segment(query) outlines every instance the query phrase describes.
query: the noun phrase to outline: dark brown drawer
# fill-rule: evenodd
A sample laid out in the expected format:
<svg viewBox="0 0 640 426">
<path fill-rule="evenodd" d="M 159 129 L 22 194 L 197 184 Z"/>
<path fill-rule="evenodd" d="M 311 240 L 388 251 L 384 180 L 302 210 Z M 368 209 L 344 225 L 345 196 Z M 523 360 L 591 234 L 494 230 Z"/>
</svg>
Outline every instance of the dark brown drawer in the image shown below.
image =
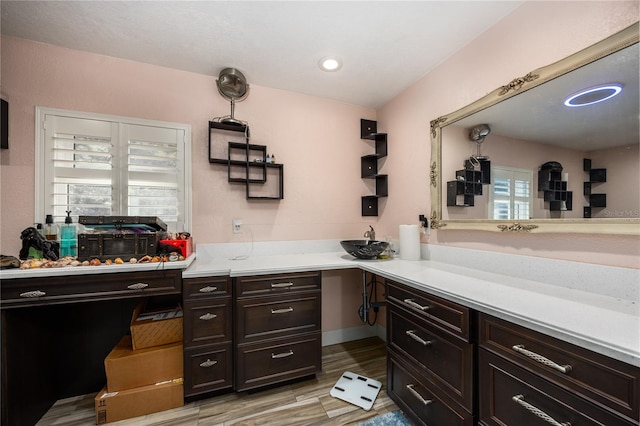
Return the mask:
<svg viewBox="0 0 640 426">
<path fill-rule="evenodd" d="M 312 272 L 266 275 L 262 276 L 240 277 L 235 278 L 235 285 L 236 297 L 239 298 L 277 294 L 283 294 L 300 291 L 319 290 L 321 287 L 321 274 L 318 270 Z"/>
<path fill-rule="evenodd" d="M 3 280 L 0 288 L 2 309 L 14 307 L 22 307 L 46 304 L 54 304 L 94 300 L 101 300 L 181 293 L 182 289 L 181 270 L 164 270 L 162 271 L 150 271 L 77 275 Z"/>
<path fill-rule="evenodd" d="M 231 296 L 232 291 L 231 278 L 227 276 L 220 276 L 218 277 L 193 278 L 183 279 L 183 298 L 185 301 L 190 300 L 196 300 L 205 298 L 225 296 Z"/>
<path fill-rule="evenodd" d="M 232 340 L 232 304 L 231 297 L 202 300 L 191 302 L 184 302 L 184 347 L 192 347 L 215 343 L 220 343 Z"/>
<path fill-rule="evenodd" d="M 236 390 L 240 391 L 272 384 L 284 381 L 311 375 L 321 372 L 321 333 L 317 332 L 287 340 L 283 339 L 266 343 L 243 345 L 237 346 Z"/>
<path fill-rule="evenodd" d="M 472 411 L 473 399 L 473 345 L 451 335 L 431 325 L 419 317 L 392 306 L 389 311 L 387 328 L 388 332 L 388 346 L 416 368 L 439 388 L 468 410 Z"/>
<path fill-rule="evenodd" d="M 232 348 L 231 343 L 219 345 L 210 345 L 205 347 L 194 349 L 185 349 L 184 354 L 184 391 L 185 397 L 201 394 L 207 392 L 233 387 L 233 365 Z"/>
<path fill-rule="evenodd" d="M 444 395 L 432 391 L 423 377 L 412 368 L 391 353 L 387 359 L 387 393 L 416 424 L 425 425 L 468 426 L 473 425 L 473 416 Z"/>
<path fill-rule="evenodd" d="M 470 319 L 469 308 L 437 297 L 390 280 L 386 280 L 387 288 L 387 301 L 395 304 L 409 310 L 458 336 L 468 341 L 470 338 Z"/>
<path fill-rule="evenodd" d="M 292 334 L 321 331 L 321 310 L 320 306 L 321 296 L 320 292 L 307 293 L 295 294 L 288 297 L 281 296 L 244 299 L 236 301 L 236 343 L 253 342 L 259 340 L 291 336 Z"/>
<path fill-rule="evenodd" d="M 479 422 L 483 425 L 518 425 L 547 426 L 551 424 L 569 424 L 573 426 L 593 426 L 597 425 L 618 426 L 630 426 L 638 423 L 615 416 L 572 393 L 553 385 L 537 375 L 518 367 L 514 364 L 484 349 L 479 349 Z M 557 423 L 542 418 L 546 415 Z"/>
<path fill-rule="evenodd" d="M 602 407 L 619 413 L 637 421 L 639 417 L 640 391 L 640 369 L 630 365 L 542 334 L 487 315 L 480 314 L 479 345 L 508 359 L 528 370 L 540 375 L 571 392 L 582 395 L 590 401 Z"/>
</svg>

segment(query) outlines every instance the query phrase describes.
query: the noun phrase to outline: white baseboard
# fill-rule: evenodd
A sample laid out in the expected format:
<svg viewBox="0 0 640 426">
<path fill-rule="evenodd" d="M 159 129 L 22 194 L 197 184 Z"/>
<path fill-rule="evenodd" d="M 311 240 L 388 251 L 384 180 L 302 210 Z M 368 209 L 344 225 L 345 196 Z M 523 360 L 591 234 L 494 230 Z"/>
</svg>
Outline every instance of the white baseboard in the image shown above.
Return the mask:
<svg viewBox="0 0 640 426">
<path fill-rule="evenodd" d="M 377 336 L 386 341 L 386 328 L 376 324 L 373 326 L 366 325 L 336 330 L 327 331 L 322 333 L 322 345 L 325 346 L 361 339 Z"/>
</svg>

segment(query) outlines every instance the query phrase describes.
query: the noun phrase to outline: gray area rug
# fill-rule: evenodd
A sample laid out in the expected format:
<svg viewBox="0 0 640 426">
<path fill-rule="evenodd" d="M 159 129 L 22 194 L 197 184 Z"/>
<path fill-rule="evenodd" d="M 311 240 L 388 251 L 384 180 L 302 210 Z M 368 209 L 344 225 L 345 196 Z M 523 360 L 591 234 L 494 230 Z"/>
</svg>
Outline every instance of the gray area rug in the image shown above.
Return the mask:
<svg viewBox="0 0 640 426">
<path fill-rule="evenodd" d="M 375 417 L 364 422 L 359 423 L 355 426 L 409 426 L 413 425 L 410 422 L 403 414 L 400 410 L 380 415 Z"/>
</svg>

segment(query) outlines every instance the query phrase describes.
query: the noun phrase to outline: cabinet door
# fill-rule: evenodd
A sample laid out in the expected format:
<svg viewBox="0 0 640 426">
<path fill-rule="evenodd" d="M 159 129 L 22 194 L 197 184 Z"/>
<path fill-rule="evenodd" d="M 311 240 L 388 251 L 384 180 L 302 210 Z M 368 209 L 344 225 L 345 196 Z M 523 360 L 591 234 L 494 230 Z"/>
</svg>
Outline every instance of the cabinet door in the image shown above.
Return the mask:
<svg viewBox="0 0 640 426">
<path fill-rule="evenodd" d="M 507 425 L 550 426 L 548 424 L 579 426 L 630 426 L 637 423 L 626 420 L 611 414 L 569 392 L 563 390 L 551 384 L 542 378 L 516 366 L 508 361 L 481 348 L 479 354 L 479 424 L 500 426 Z"/>
<path fill-rule="evenodd" d="M 317 332 L 292 338 L 247 345 L 239 345 L 236 350 L 237 363 L 236 370 L 236 390 L 240 391 L 316 374 L 322 370 L 321 359 L 321 334 Z"/>
<path fill-rule="evenodd" d="M 401 355 L 407 361 L 415 366 L 439 388 L 467 409 L 472 411 L 473 397 L 473 345 L 449 334 L 421 319 L 391 304 L 388 316 L 388 345 L 390 349 Z"/>
<path fill-rule="evenodd" d="M 231 298 L 213 298 L 194 302 L 184 302 L 184 317 L 185 321 L 184 332 L 184 343 L 185 347 L 191 347 L 215 343 L 220 343 L 232 340 L 232 317 Z"/>
<path fill-rule="evenodd" d="M 547 379 L 571 392 L 580 394 L 595 404 L 638 421 L 640 400 L 640 369 L 630 365 L 499 319 L 481 313 L 479 317 L 479 345 Z"/>
<path fill-rule="evenodd" d="M 387 279 L 387 297 L 388 301 L 404 308 L 423 318 L 428 320 L 457 336 L 469 341 L 470 337 L 470 327 L 471 325 L 469 308 L 428 294 L 422 291 L 414 289 Z"/>
<path fill-rule="evenodd" d="M 184 350 L 184 391 L 185 397 L 196 395 L 208 392 L 232 387 L 233 383 L 233 365 L 232 348 L 231 343 L 219 345 L 211 345 L 200 348 L 188 349 Z"/>
<path fill-rule="evenodd" d="M 287 297 L 271 297 L 244 299 L 236 301 L 236 330 L 237 344 L 274 338 L 285 337 L 295 334 L 317 331 L 321 330 L 320 292 L 313 292 Z"/>
<path fill-rule="evenodd" d="M 387 391 L 390 396 L 417 425 L 468 426 L 473 425 L 473 416 L 441 393 L 434 392 L 429 384 L 419 373 L 398 357 L 390 352 L 387 362 Z"/>
</svg>

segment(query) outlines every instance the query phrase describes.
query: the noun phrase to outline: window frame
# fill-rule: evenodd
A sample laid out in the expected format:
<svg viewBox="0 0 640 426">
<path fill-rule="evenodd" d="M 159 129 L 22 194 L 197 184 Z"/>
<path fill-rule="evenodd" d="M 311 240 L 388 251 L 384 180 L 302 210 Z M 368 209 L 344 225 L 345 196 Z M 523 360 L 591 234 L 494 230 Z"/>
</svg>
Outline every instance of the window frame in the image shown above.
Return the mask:
<svg viewBox="0 0 640 426">
<path fill-rule="evenodd" d="M 530 189 L 528 198 L 529 208 L 529 216 L 528 221 L 533 216 L 534 200 L 534 173 L 530 169 L 526 169 L 507 166 L 492 166 L 492 179 L 489 192 L 487 213 L 490 220 L 500 220 L 502 219 L 496 219 L 494 216 L 495 189 L 494 180 L 498 170 L 502 172 L 507 172 L 512 175 L 517 174 L 527 175 Z M 510 193 L 509 197 L 510 209 L 510 218 L 502 220 L 525 220 L 523 219 L 515 219 L 512 217 L 514 212 L 513 205 L 516 197 L 515 194 L 515 180 L 510 186 Z"/>
<path fill-rule="evenodd" d="M 46 214 L 45 185 L 45 168 L 47 167 L 45 155 L 46 143 L 46 124 L 45 119 L 47 115 L 62 116 L 79 119 L 98 120 L 130 125 L 135 125 L 166 128 L 184 131 L 183 155 L 184 159 L 182 164 L 183 168 L 184 187 L 180 189 L 184 190 L 184 207 L 183 211 L 184 221 L 182 225 L 178 225 L 179 229 L 171 230 L 191 232 L 192 218 L 192 185 L 191 124 L 153 120 L 88 112 L 70 110 L 55 108 L 36 106 L 35 117 L 35 161 L 34 204 L 34 222 L 40 222 L 39 217 L 43 220 Z M 122 133 L 121 127 L 118 132 L 118 137 L 121 141 Z M 123 144 L 118 144 L 117 149 L 121 150 Z M 122 188 L 117 188 L 113 190 L 120 192 Z"/>
</svg>

